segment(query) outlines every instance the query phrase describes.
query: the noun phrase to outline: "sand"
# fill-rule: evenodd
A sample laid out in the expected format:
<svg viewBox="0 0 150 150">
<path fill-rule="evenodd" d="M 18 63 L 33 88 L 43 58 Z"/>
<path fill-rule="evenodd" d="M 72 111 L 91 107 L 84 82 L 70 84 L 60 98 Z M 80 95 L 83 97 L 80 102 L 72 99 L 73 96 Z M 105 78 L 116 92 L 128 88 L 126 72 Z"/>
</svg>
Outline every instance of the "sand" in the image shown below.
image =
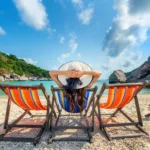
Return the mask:
<svg viewBox="0 0 150 150">
<path fill-rule="evenodd" d="M 100 131 L 98 125 L 98 121 L 96 117 L 95 118 L 95 131 L 92 133 L 93 137 L 92 142 L 91 144 L 87 142 L 52 142 L 54 143 L 48 145 L 46 141 L 49 135 L 49 131 L 45 131 L 40 142 L 37 146 L 33 146 L 33 144 L 28 142 L 29 143 L 21 142 L 0 142 L 0 150 L 6 149 L 9 150 L 13 149 L 22 150 L 30 149 L 31 150 L 77 150 L 81 149 L 82 150 L 115 150 L 150 150 L 150 139 L 147 135 L 146 137 L 145 135 L 139 138 L 125 139 L 123 139 L 108 141 L 105 137 Z M 148 95 L 139 95 L 139 100 L 144 126 L 143 128 L 150 134 L 150 117 L 148 118 L 145 117 L 145 114 L 150 113 L 150 94 L 146 94 Z M 0 97 L 0 131 L 2 131 L 6 108 L 7 102 L 7 98 L 5 97 Z M 110 131 L 111 135 L 119 133 L 123 134 L 128 133 L 137 133 L 138 131 L 135 127 L 129 128 L 120 127 L 118 128 L 111 128 Z M 12 134 L 16 136 L 20 136 L 23 134 L 28 137 L 33 135 L 36 134 L 37 130 L 22 130 L 16 129 L 18 130 L 13 130 Z M 136 115 L 134 101 L 133 101 L 123 109 L 134 119 L 136 119 Z M 21 109 L 14 105 L 12 105 L 11 112 L 10 121 L 12 121 L 23 112 Z M 23 119 L 23 122 L 28 124 L 33 122 L 35 124 L 40 123 L 44 120 L 41 120 L 43 119 L 37 120 L 39 118 L 31 119 L 30 119 L 28 115 Z M 126 121 L 126 119 L 119 114 L 111 120 L 109 121 L 113 122 Z M 75 118 L 68 118 L 64 119 L 60 119 L 60 123 L 64 125 L 65 121 L 68 123 L 73 123 Z M 72 132 L 74 131 L 69 131 L 75 135 L 79 136 L 85 134 L 84 132 L 78 131 Z M 63 133 L 63 135 L 68 135 L 68 131 L 66 129 Z M 107 120 L 107 116 L 103 116 L 103 120 Z M 105 113 L 109 113 L 109 111 L 102 111 Z M 44 114 L 41 111 L 40 114 Z M 34 114 L 38 112 L 33 112 Z M 102 99 L 105 100 L 105 97 Z M 88 119 L 91 120 L 91 118 Z"/>
</svg>

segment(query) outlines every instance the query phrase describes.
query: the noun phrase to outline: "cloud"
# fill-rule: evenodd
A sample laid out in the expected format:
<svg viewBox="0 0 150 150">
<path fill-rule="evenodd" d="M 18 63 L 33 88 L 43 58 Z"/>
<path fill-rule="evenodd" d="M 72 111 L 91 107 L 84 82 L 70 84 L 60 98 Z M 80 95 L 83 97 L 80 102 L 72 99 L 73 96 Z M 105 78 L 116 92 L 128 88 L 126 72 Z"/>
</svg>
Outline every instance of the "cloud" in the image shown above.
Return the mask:
<svg viewBox="0 0 150 150">
<path fill-rule="evenodd" d="M 115 57 L 110 57 L 109 55 L 108 60 L 108 61 L 102 65 L 102 68 L 105 70 L 109 70 L 113 71 L 117 69 L 122 69 L 124 71 L 128 71 L 134 67 L 136 66 L 136 62 L 140 60 L 141 59 L 143 54 L 142 55 L 142 51 L 134 52 L 126 51 L 122 53 L 119 56 Z"/>
<path fill-rule="evenodd" d="M 72 53 L 74 53 L 76 50 L 78 46 L 78 43 L 76 41 L 77 37 L 75 33 L 71 32 L 72 33 L 69 33 L 70 40 L 69 41 L 69 47 Z"/>
<path fill-rule="evenodd" d="M 63 63 L 68 59 L 72 57 L 74 58 L 72 59 L 80 59 L 81 58 L 81 54 L 76 51 L 78 47 L 78 44 L 76 40 L 77 38 L 76 33 L 72 32 L 70 32 L 69 35 L 68 43 L 69 45 L 68 44 L 69 48 L 69 52 L 63 53 L 56 59 L 60 62 L 58 63 Z M 63 37 L 64 36 L 60 37 L 60 43 L 63 42 L 64 42 L 65 38 Z"/>
<path fill-rule="evenodd" d="M 84 5 L 82 0 L 72 0 L 72 4 L 73 3 L 79 7 L 81 10 L 83 8 L 83 4 Z"/>
<path fill-rule="evenodd" d="M 42 30 L 47 27 L 49 21 L 48 20 L 48 14 L 46 12 L 44 5 L 42 4 L 42 0 L 13 0 L 15 4 L 17 9 L 18 9 L 20 15 L 23 22 L 29 26 L 30 26 L 36 29 L 37 30 Z"/>
<path fill-rule="evenodd" d="M 139 51 L 136 53 L 131 52 L 129 56 L 129 59 L 136 60 L 137 60 L 141 59 L 143 55 L 142 51 Z"/>
<path fill-rule="evenodd" d="M 0 35 L 6 35 L 6 33 L 4 29 L 0 26 Z"/>
<path fill-rule="evenodd" d="M 78 14 L 78 18 L 82 23 L 83 24 L 88 25 L 90 22 L 93 16 L 94 9 L 92 9 L 94 8 L 90 6 L 89 8 L 83 10 Z"/>
<path fill-rule="evenodd" d="M 65 38 L 66 37 L 62 36 L 60 38 L 60 44 L 64 44 L 65 40 Z"/>
<path fill-rule="evenodd" d="M 61 56 L 57 58 L 58 61 L 62 63 L 63 63 L 66 58 L 70 57 L 70 53 L 65 53 L 61 54 Z"/>
<path fill-rule="evenodd" d="M 122 0 L 118 1 L 116 0 L 114 9 L 115 8 L 117 12 L 117 16 L 115 17 L 112 25 L 108 30 L 106 33 L 102 49 L 106 52 L 107 52 L 108 56 L 115 57 L 116 57 L 122 53 L 126 50 L 131 48 L 144 42 L 147 38 L 147 32 L 150 26 L 150 2 L 147 2 L 150 0 L 141 0 L 143 1 L 138 0 Z M 144 9 L 143 5 L 144 6 L 147 5 Z M 137 2 L 141 1 L 140 2 L 140 4 Z M 139 4 L 137 5 L 136 5 L 137 3 Z"/>
<path fill-rule="evenodd" d="M 29 64 L 35 65 L 39 62 L 33 60 L 32 58 L 23 58 L 23 60 L 24 60 Z"/>
</svg>

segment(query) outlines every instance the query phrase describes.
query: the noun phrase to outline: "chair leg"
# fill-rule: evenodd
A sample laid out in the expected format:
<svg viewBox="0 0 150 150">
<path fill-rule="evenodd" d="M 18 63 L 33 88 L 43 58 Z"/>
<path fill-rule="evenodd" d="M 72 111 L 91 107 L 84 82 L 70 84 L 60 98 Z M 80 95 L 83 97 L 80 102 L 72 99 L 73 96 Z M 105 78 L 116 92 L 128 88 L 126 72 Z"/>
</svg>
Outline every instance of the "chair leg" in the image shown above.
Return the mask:
<svg viewBox="0 0 150 150">
<path fill-rule="evenodd" d="M 136 95 L 134 99 L 135 99 L 135 102 L 136 108 L 138 120 L 141 126 L 143 126 L 143 120 L 142 122 L 141 112 L 139 106 L 138 97 Z"/>
<path fill-rule="evenodd" d="M 7 127 L 8 122 L 9 118 L 10 112 L 11 101 L 8 99 L 7 105 L 5 118 L 4 125 L 4 129 L 8 128 Z"/>
<path fill-rule="evenodd" d="M 103 124 L 102 120 L 101 111 L 99 105 L 99 101 L 98 103 L 98 107 L 97 105 L 98 109 L 98 114 L 99 126 L 100 130 L 102 130 L 102 126 Z"/>
<path fill-rule="evenodd" d="M 46 127 L 47 121 L 45 121 L 38 134 L 34 139 L 33 144 L 36 146 L 37 143 L 39 143 L 41 137 Z"/>
<path fill-rule="evenodd" d="M 113 140 L 112 139 L 107 130 L 104 126 L 102 129 L 102 130 L 106 136 L 109 141 Z"/>
<path fill-rule="evenodd" d="M 94 105 L 95 97 L 93 100 L 92 113 L 92 133 L 94 130 Z"/>
</svg>

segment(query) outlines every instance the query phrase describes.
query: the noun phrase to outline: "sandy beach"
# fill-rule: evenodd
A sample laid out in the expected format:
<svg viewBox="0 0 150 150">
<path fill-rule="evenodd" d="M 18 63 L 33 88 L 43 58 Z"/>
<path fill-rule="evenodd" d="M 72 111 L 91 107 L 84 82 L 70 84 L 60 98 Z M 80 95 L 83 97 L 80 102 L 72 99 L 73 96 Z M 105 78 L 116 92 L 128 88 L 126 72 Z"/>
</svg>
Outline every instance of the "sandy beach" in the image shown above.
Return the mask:
<svg viewBox="0 0 150 150">
<path fill-rule="evenodd" d="M 86 142 L 52 142 L 54 143 L 48 145 L 46 141 L 48 137 L 49 133 L 45 131 L 40 142 L 37 146 L 33 146 L 33 144 L 31 143 L 19 142 L 0 142 L 0 150 L 5 150 L 3 149 L 12 150 L 10 149 L 24 150 L 28 149 L 32 150 L 62 150 L 80 150 L 78 149 L 85 150 L 117 150 L 115 149 L 122 150 L 149 150 L 150 148 L 150 138 L 146 136 L 145 135 L 139 138 L 125 139 L 116 140 L 108 141 L 103 135 L 100 131 L 98 125 L 98 121 L 96 117 L 95 118 L 95 131 L 92 133 L 93 137 L 92 142 L 91 144 Z M 139 101 L 144 125 L 144 129 L 150 134 L 150 118 L 145 118 L 144 114 L 150 113 L 150 94 L 145 94 L 147 95 L 139 95 Z M 0 97 L 0 131 L 2 131 L 5 114 L 7 101 L 7 97 Z M 122 128 L 124 127 L 118 128 L 111 128 L 110 130 L 111 136 L 112 134 L 123 133 L 129 133 L 127 134 L 136 133 L 140 132 L 134 127 L 130 128 L 131 127 Z M 29 137 L 34 135 L 38 129 L 34 130 L 25 129 L 14 129 L 11 134 L 15 135 L 16 136 L 21 136 L 21 134 L 23 134 Z M 133 101 L 123 109 L 134 119 L 136 119 L 136 114 L 134 105 L 134 101 Z M 11 112 L 10 121 L 14 121 L 15 117 L 20 115 L 22 111 L 21 109 L 14 105 L 12 105 Z M 115 116 L 111 121 L 113 122 L 126 121 L 126 120 L 122 115 L 118 114 L 116 118 Z M 68 123 L 72 122 L 74 118 L 66 118 L 60 120 L 60 124 L 64 124 L 66 120 Z M 31 118 L 30 120 L 28 114 L 23 120 L 23 122 L 28 124 L 31 123 Z M 36 124 L 43 121 L 42 119 L 38 120 L 35 118 L 36 119 L 32 119 L 32 123 Z M 79 136 L 85 133 L 78 131 L 71 131 L 71 133 L 76 134 Z M 68 131 L 63 131 L 63 134 L 68 134 Z M 105 121 L 106 117 L 106 116 L 102 117 Z M 109 111 L 102 111 L 104 112 L 109 113 Z M 103 100 L 105 100 L 105 97 L 103 97 Z M 34 114 L 37 112 L 33 112 Z M 42 112 L 39 113 L 42 114 Z M 91 119 L 90 117 L 89 120 Z"/>
</svg>

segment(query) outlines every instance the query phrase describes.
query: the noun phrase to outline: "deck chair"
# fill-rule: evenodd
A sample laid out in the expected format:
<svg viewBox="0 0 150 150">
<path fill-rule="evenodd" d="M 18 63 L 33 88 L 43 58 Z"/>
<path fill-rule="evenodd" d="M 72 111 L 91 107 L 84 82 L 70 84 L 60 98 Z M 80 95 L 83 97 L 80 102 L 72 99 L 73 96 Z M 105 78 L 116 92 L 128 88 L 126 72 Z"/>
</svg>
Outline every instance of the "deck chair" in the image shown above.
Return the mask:
<svg viewBox="0 0 150 150">
<path fill-rule="evenodd" d="M 92 125 L 90 125 L 88 120 L 84 113 L 79 111 L 81 110 L 79 108 L 75 106 L 75 111 L 77 112 L 70 112 L 69 105 L 67 102 L 67 97 L 64 96 L 64 89 L 62 88 L 54 88 L 52 85 L 51 89 L 52 93 L 52 110 L 55 108 L 57 108 L 58 112 L 58 116 L 56 120 L 52 125 L 53 120 L 52 116 L 50 120 L 51 127 L 51 131 L 52 131 L 49 137 L 49 139 L 48 143 L 52 143 L 54 141 L 86 141 L 91 142 L 91 134 L 90 134 L 94 129 L 94 111 L 92 111 Z M 78 129 L 85 130 L 87 133 L 87 137 L 81 137 L 75 138 L 77 137 L 62 138 L 58 138 L 55 136 L 56 130 L 60 130 L 61 129 Z M 69 116 L 67 117 L 74 116 L 83 117 L 86 125 L 82 125 L 76 126 L 72 125 L 58 125 L 59 119 L 63 116 Z M 93 110 L 94 104 L 95 95 L 97 90 L 97 87 L 93 88 L 87 88 L 85 94 L 86 100 L 82 106 L 85 111 L 87 107 L 92 106 L 92 110 Z M 66 110 L 64 111 L 69 113 L 65 114 L 62 114 L 62 109 Z M 54 108 L 54 103 L 57 106 L 55 107 Z"/>
<path fill-rule="evenodd" d="M 144 131 L 142 127 L 143 125 L 140 109 L 139 107 L 138 96 L 137 96 L 140 91 L 146 86 L 146 83 L 139 83 L 121 84 L 106 84 L 104 83 L 101 89 L 99 94 L 97 95 L 97 99 L 95 103 L 94 109 L 96 110 L 96 106 L 98 110 L 98 111 L 95 112 L 99 121 L 99 126 L 101 131 L 104 132 L 105 136 L 109 139 L 108 140 L 124 138 L 132 138 L 136 137 L 143 136 L 143 134 L 138 134 L 132 135 L 134 134 L 128 135 L 117 135 L 111 136 L 106 128 L 113 127 L 119 127 L 124 126 L 122 127 L 130 126 L 134 126 L 139 130 L 145 134 L 148 135 L 148 133 Z M 114 113 L 111 114 L 110 118 L 114 117 L 119 111 L 125 118 L 129 120 L 129 122 L 127 123 L 111 123 L 113 124 L 108 123 L 104 123 L 104 122 L 102 119 L 101 109 L 105 109 L 110 110 L 116 109 Z M 122 109 L 132 101 L 134 98 L 135 104 L 135 105 L 137 116 L 137 120 L 139 121 L 134 121 L 130 116 L 125 113 Z M 102 95 L 107 88 L 108 90 L 108 96 L 106 103 L 102 103 L 101 100 Z"/>
<path fill-rule="evenodd" d="M 33 142 L 34 145 L 36 145 L 39 141 L 44 131 L 49 125 L 49 117 L 51 116 L 50 113 L 50 108 L 52 108 L 51 104 L 50 103 L 50 98 L 48 94 L 47 94 L 43 85 L 42 84 L 34 86 L 16 85 L 10 85 L 0 84 L 0 89 L 1 87 L 2 91 L 6 93 L 8 97 L 8 101 L 6 111 L 5 119 L 3 129 L 4 127 L 4 130 L 2 134 L 0 134 L 0 141 L 4 141 L 29 142 Z M 39 128 L 40 130 L 37 135 L 37 136 L 33 138 L 27 137 L 28 138 L 22 137 L 8 137 L 7 134 L 13 128 Z M 19 121 L 23 119 L 26 114 L 27 116 L 27 114 L 32 117 L 42 117 L 42 115 L 34 115 L 29 111 L 33 111 L 31 110 L 37 111 L 41 110 L 46 111 L 46 115 L 44 115 L 46 118 L 44 124 L 40 125 L 35 125 L 19 124 L 18 125 Z M 17 118 L 16 120 L 11 123 L 9 123 L 9 117 L 11 113 L 11 103 L 13 103 L 24 110 L 24 113 Z M 47 103 L 47 105 L 46 106 L 42 105 L 38 92 L 38 90 L 42 91 L 46 99 Z M 54 110 L 53 109 L 53 114 L 56 118 L 56 114 Z"/>
</svg>

